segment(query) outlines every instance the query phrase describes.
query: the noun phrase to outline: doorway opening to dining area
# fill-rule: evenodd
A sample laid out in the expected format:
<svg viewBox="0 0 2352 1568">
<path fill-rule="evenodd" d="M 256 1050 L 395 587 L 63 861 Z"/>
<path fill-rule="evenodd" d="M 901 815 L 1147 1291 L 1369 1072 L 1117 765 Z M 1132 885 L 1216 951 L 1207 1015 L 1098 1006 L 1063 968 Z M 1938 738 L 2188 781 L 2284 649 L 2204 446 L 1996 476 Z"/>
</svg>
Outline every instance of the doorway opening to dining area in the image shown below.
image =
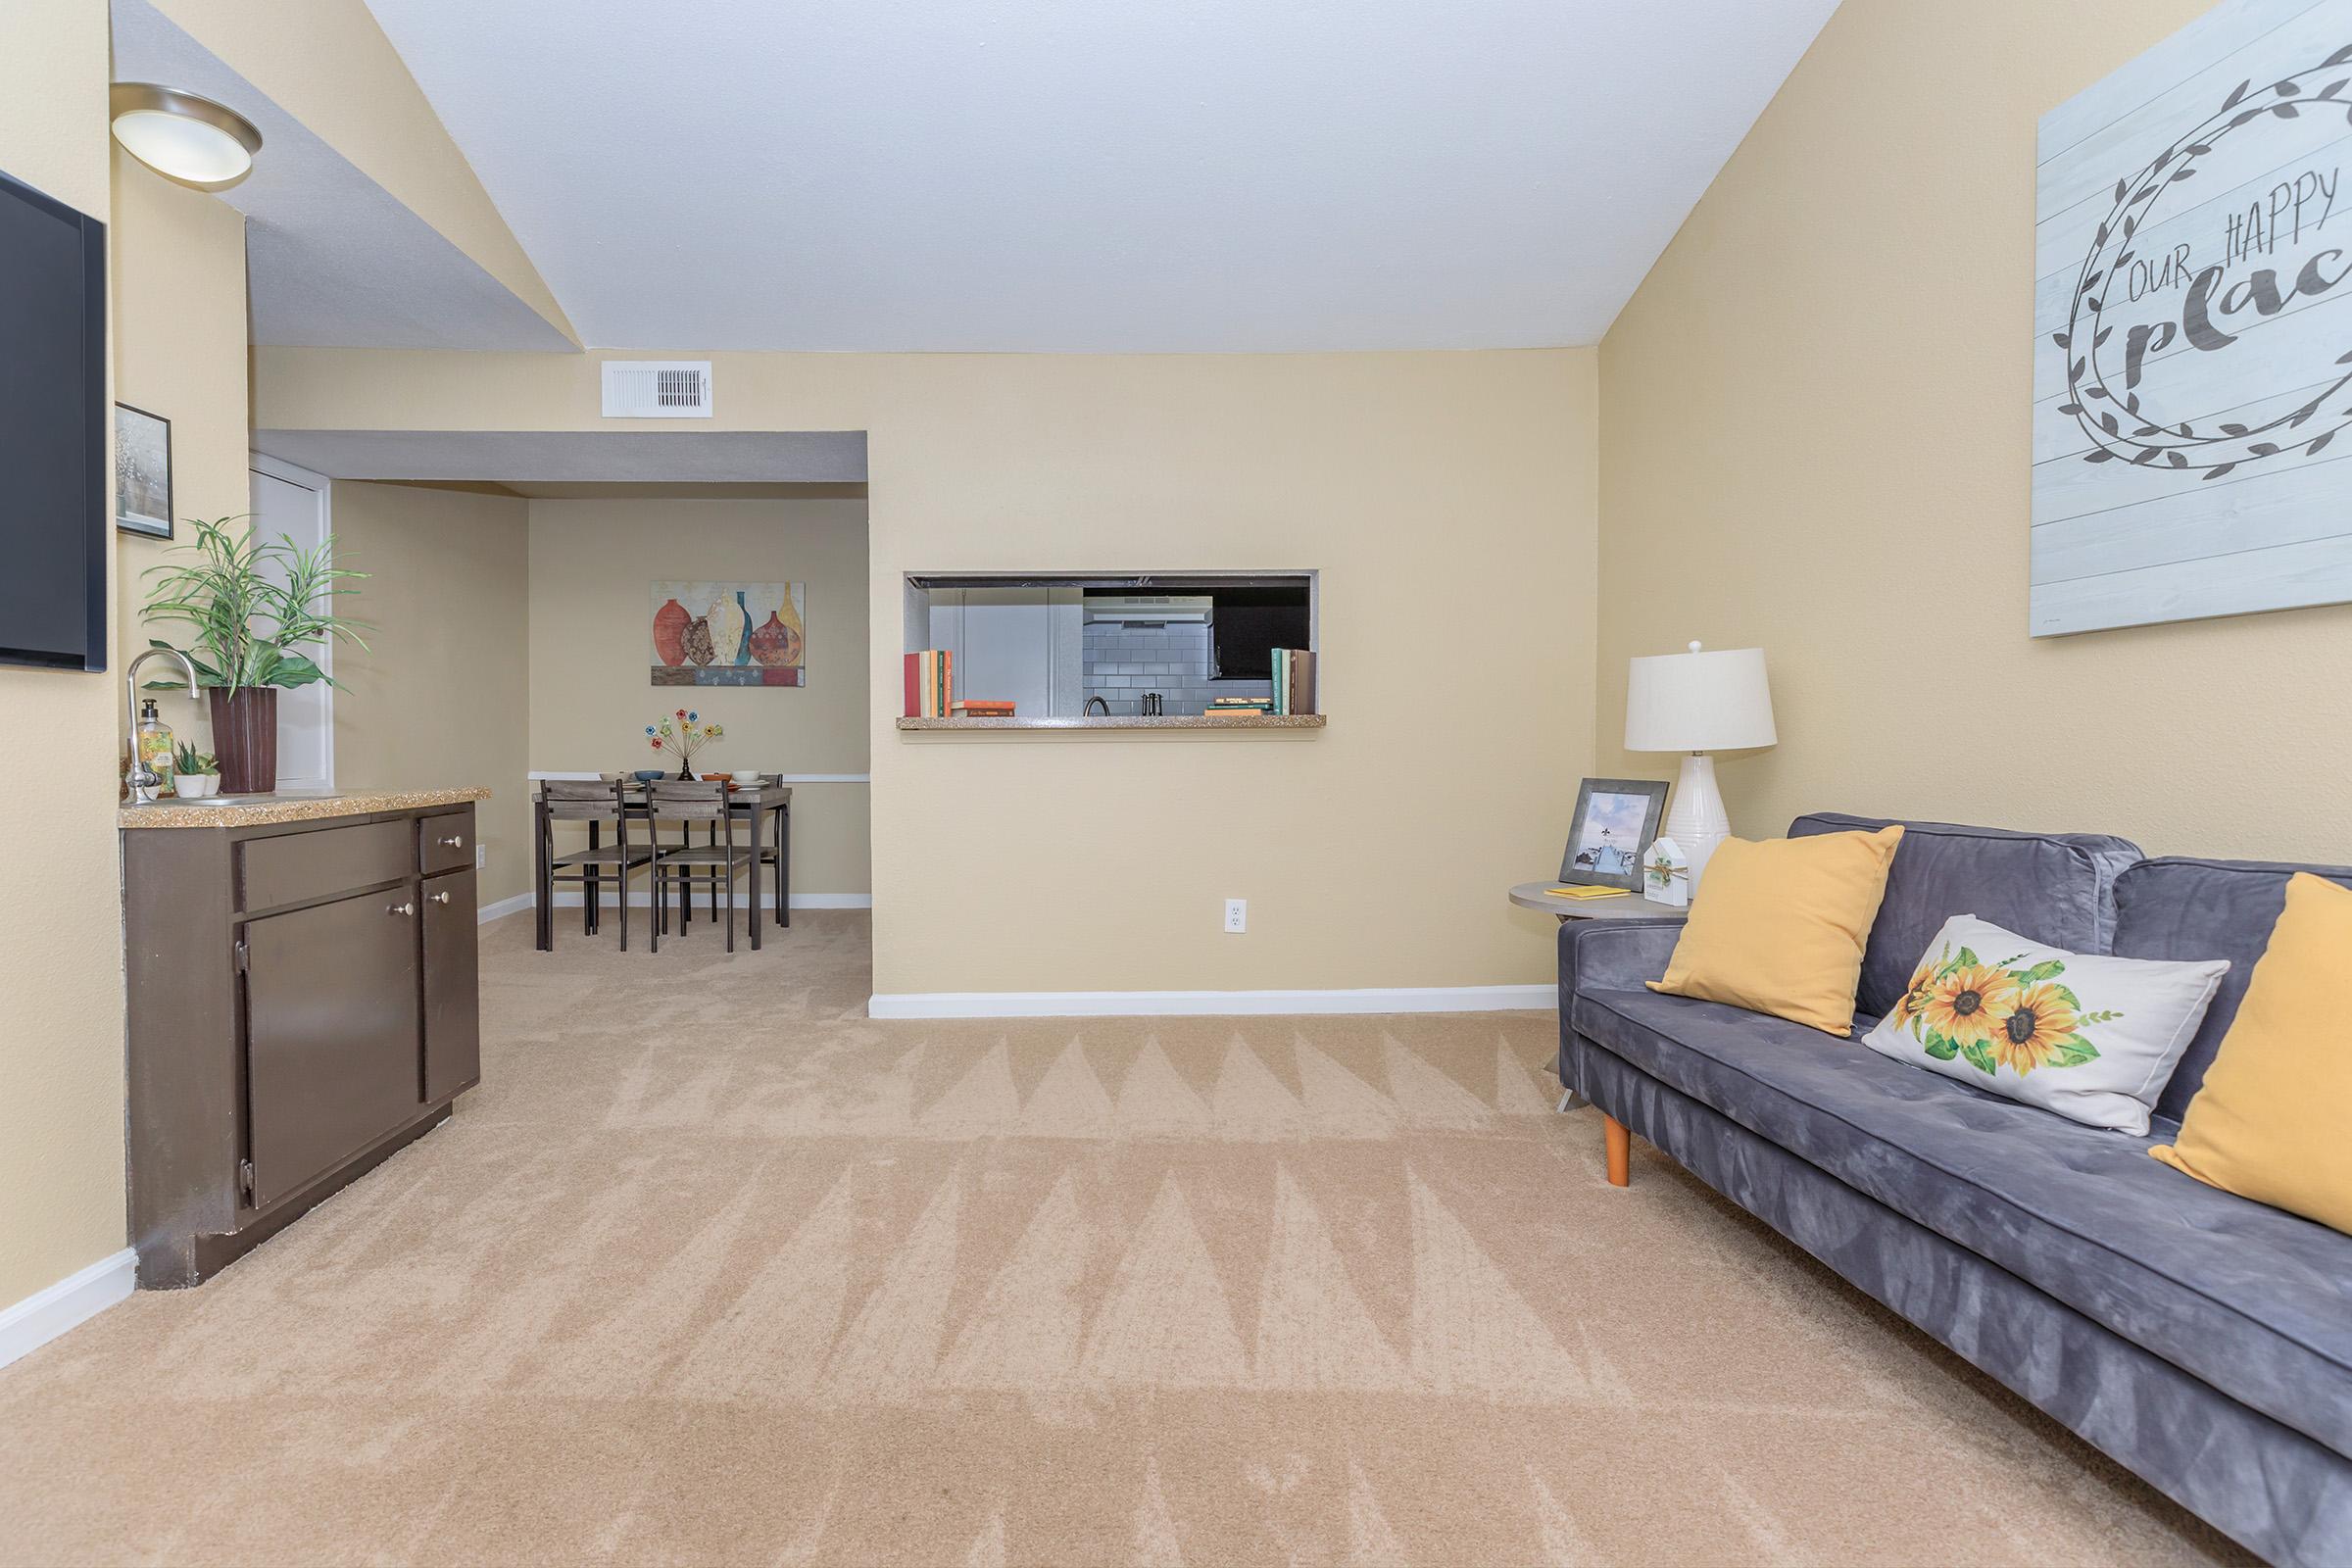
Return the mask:
<svg viewBox="0 0 2352 1568">
<path fill-rule="evenodd" d="M 530 912 L 534 947 L 586 942 L 659 955 L 760 953 L 794 939 L 796 911 L 870 908 L 868 548 L 861 432 L 260 432 L 256 448 L 332 478 L 337 563 L 361 570 L 376 636 L 337 673 L 347 689 L 335 708 L 339 780 L 488 784 L 478 834 L 484 921 Z"/>
</svg>

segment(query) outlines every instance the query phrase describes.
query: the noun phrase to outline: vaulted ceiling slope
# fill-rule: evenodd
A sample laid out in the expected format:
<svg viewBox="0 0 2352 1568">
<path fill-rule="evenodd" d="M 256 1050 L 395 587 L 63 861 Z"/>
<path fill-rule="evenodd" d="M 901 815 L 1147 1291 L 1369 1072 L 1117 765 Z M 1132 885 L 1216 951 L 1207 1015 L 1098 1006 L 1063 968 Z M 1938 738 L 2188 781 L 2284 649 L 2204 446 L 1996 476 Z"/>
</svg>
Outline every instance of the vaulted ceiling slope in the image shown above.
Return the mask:
<svg viewBox="0 0 2352 1568">
<path fill-rule="evenodd" d="M 560 308 L 361 0 L 110 0 L 116 79 L 158 81 L 216 99 L 252 121 L 265 138 L 251 176 L 221 197 L 246 215 L 251 331 L 256 344 L 569 352 L 578 346 Z"/>
<path fill-rule="evenodd" d="M 619 349 L 1112 352 L 1354 350 L 1552 346 L 1595 343 L 1834 9 L 1835 0 L 710 0 L 689 6 L 612 0 L 369 0 L 371 9 L 587 344 Z"/>
</svg>

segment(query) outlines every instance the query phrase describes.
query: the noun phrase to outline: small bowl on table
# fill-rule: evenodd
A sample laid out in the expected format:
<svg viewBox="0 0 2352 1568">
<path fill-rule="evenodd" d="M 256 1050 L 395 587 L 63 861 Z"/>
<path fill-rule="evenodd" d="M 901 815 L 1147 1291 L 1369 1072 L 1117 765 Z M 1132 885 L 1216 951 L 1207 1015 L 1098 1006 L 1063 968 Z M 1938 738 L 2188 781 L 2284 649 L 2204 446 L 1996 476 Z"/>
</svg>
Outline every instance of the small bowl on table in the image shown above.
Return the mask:
<svg viewBox="0 0 2352 1568">
<path fill-rule="evenodd" d="M 696 776 L 704 782 L 717 782 L 731 789 L 732 785 L 732 774 L 727 772 L 706 772 Z"/>
<path fill-rule="evenodd" d="M 630 775 L 635 781 L 642 784 L 663 779 L 669 776 L 664 769 L 640 769 Z"/>
<path fill-rule="evenodd" d="M 732 781 L 736 789 L 755 790 L 760 787 L 762 775 L 757 772 L 737 772 L 732 775 Z"/>
</svg>

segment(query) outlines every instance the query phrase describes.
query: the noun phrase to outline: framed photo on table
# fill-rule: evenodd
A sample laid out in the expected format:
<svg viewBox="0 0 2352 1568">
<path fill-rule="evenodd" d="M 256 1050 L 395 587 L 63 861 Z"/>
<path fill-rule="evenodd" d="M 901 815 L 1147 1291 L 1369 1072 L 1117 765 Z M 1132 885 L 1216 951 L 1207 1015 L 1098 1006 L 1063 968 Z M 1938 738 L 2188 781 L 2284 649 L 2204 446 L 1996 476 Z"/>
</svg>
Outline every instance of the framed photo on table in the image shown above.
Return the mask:
<svg viewBox="0 0 2352 1568">
<path fill-rule="evenodd" d="M 1586 778 L 1582 783 L 1559 876 L 1561 883 L 1610 886 L 1637 893 L 1642 891 L 1642 854 L 1657 835 L 1669 787 L 1664 781 Z"/>
</svg>

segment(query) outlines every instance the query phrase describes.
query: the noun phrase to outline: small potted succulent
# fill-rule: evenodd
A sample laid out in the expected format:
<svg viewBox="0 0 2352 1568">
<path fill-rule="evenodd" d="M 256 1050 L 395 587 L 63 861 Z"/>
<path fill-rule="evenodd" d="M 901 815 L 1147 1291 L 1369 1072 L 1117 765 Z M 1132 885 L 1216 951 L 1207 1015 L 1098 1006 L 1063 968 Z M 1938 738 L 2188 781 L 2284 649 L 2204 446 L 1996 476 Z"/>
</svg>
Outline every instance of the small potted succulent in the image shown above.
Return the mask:
<svg viewBox="0 0 2352 1568">
<path fill-rule="evenodd" d="M 681 709 L 645 729 L 651 750 L 679 760 L 679 780 L 694 780 L 693 761 L 695 755 L 710 742 L 723 738 L 723 726 L 715 721 L 706 724 L 699 720 L 699 711 Z"/>
<path fill-rule="evenodd" d="M 213 754 L 198 752 L 191 744 L 180 743 L 173 750 L 173 788 L 179 798 L 191 800 L 208 798 L 218 794 L 220 783 L 218 760 Z"/>
</svg>

